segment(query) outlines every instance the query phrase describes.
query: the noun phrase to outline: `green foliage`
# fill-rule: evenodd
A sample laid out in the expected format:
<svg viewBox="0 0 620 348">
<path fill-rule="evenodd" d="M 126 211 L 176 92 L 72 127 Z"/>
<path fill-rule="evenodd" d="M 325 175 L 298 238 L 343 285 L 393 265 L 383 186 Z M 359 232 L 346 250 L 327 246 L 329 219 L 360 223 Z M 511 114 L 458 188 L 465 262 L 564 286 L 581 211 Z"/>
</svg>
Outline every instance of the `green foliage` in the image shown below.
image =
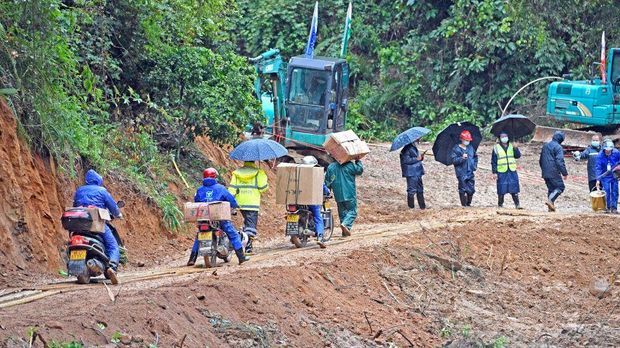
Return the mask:
<svg viewBox="0 0 620 348">
<path fill-rule="evenodd" d="M 242 131 L 242 127 L 257 118 L 258 102 L 252 93 L 254 77 L 254 70 L 245 59 L 231 53 L 220 55 L 207 48 L 199 47 L 181 47 L 160 55 L 155 66 L 145 80 L 152 90 L 151 97 L 158 102 L 160 111 L 149 124 L 166 125 L 165 132 L 178 141 L 180 145 L 186 145 L 194 140 L 196 136 L 207 135 L 216 140 L 231 142 Z"/>
<path fill-rule="evenodd" d="M 0 2 L 0 94 L 9 96 L 25 135 L 36 150 L 55 159 L 60 169 L 72 175 L 81 167 L 94 167 L 103 174 L 120 174 L 129 178 L 131 182 L 160 207 L 167 225 L 173 229 L 179 226 L 180 213 L 175 199 L 168 190 L 168 182 L 174 180 L 168 153 L 173 148 L 179 156 L 195 136 L 207 135 L 218 142 L 230 142 L 258 113 L 258 103 L 252 96 L 253 70 L 242 57 L 236 54 L 229 42 L 229 18 L 236 9 L 224 0 L 164 0 L 160 1 L 142 0 L 39 0 L 29 1 L 9 0 Z"/>
<path fill-rule="evenodd" d="M 120 343 L 121 339 L 123 335 L 120 331 L 115 331 L 111 337 L 110 342 L 116 344 Z"/>
<path fill-rule="evenodd" d="M 358 1 L 353 3 L 353 21 L 348 60 L 351 66 L 351 85 L 358 114 L 353 114 L 352 126 L 366 132 L 374 120 L 383 126 L 386 120 L 400 131 L 412 126 L 431 126 L 434 130 L 470 111 L 470 116 L 483 126 L 492 122 L 514 92 L 529 81 L 542 76 L 558 76 L 573 70 L 576 77 L 588 77 L 590 64 L 598 60 L 601 31 L 606 30 L 608 44 L 620 39 L 620 29 L 611 25 L 613 14 L 620 10 L 620 3 L 609 0 L 588 1 L 570 0 L 561 4 L 551 0 L 463 0 L 441 1 L 421 0 L 401 1 Z M 254 56 L 270 48 L 278 48 L 287 56 L 303 53 L 314 2 L 251 0 L 238 0 L 238 14 L 234 19 L 237 40 L 242 53 Z M 317 55 L 336 56 L 339 48 L 347 1 L 326 0 L 320 2 Z M 539 84 L 531 87 L 515 100 L 509 111 L 535 115 L 544 113 L 546 84 Z M 608 47 L 618 47 L 618 41 Z"/>
<path fill-rule="evenodd" d="M 61 342 L 51 341 L 53 342 L 49 343 L 49 348 L 82 348 L 83 346 L 82 344 L 76 341 L 66 342 Z"/>
</svg>

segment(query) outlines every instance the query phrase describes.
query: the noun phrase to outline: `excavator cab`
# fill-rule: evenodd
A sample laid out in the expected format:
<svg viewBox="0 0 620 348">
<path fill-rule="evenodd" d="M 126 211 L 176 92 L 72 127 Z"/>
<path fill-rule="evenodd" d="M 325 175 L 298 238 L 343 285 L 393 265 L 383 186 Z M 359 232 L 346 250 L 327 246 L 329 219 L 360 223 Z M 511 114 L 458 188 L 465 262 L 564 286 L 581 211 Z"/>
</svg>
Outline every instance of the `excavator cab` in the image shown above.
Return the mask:
<svg viewBox="0 0 620 348">
<path fill-rule="evenodd" d="M 309 58 L 305 56 L 297 56 L 289 60 L 286 81 L 285 102 L 286 116 L 286 137 L 285 145 L 292 148 L 302 145 L 310 144 L 321 147 L 329 133 L 343 131 L 348 107 L 348 87 L 349 67 L 345 60 L 341 59 L 321 57 Z"/>
</svg>

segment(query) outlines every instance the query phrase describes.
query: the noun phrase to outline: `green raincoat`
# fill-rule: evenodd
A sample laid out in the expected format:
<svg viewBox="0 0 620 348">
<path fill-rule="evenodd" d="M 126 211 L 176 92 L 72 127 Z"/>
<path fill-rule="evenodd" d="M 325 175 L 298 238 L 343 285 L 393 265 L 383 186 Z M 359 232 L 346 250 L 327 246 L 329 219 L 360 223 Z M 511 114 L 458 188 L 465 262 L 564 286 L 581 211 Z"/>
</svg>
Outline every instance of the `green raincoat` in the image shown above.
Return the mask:
<svg viewBox="0 0 620 348">
<path fill-rule="evenodd" d="M 341 224 L 346 226 L 350 231 L 357 215 L 356 176 L 363 174 L 363 166 L 360 160 L 355 162 L 348 162 L 342 165 L 336 162 L 331 163 L 326 171 L 325 182 L 328 188 L 332 190 L 333 194 L 338 206 L 338 211 Z"/>
</svg>

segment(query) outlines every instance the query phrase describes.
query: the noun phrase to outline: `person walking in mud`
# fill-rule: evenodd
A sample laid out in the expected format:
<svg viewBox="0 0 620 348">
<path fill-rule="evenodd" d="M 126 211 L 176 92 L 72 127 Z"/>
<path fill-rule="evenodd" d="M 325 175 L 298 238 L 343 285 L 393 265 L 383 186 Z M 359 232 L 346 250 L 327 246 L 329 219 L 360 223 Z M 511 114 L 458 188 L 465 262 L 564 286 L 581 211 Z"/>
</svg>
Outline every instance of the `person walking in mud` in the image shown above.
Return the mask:
<svg viewBox="0 0 620 348">
<path fill-rule="evenodd" d="M 601 146 L 600 137 L 597 133 L 596 135 L 592 136 L 591 145 L 582 152 L 576 151 L 572 153 L 576 161 L 587 160 L 588 186 L 590 192 L 594 190 L 596 186 L 597 181 L 596 168 L 597 158 L 601 150 Z"/>
<path fill-rule="evenodd" d="M 230 184 L 228 189 L 233 195 L 239 205 L 244 221 L 244 232 L 248 235 L 249 239 L 245 249 L 246 254 L 254 253 L 253 242 L 257 235 L 257 227 L 262 193 L 269 188 L 267 176 L 264 170 L 258 168 L 254 162 L 246 161 L 242 167 L 233 172 Z"/>
<path fill-rule="evenodd" d="M 402 176 L 406 178 L 407 186 L 407 201 L 408 207 L 412 209 L 415 208 L 415 199 L 417 198 L 419 206 L 422 210 L 426 208 L 422 178 L 425 173 L 422 161 L 424 160 L 424 153 L 420 153 L 417 147 L 420 141 L 416 141 L 407 145 L 400 151 L 400 161 Z"/>
<path fill-rule="evenodd" d="M 500 132 L 499 141 L 494 147 L 492 152 L 491 161 L 492 171 L 496 178 L 497 185 L 498 205 L 499 209 L 503 207 L 505 194 L 510 194 L 517 209 L 521 209 L 519 198 L 520 188 L 516 160 L 521 157 L 521 153 L 518 147 L 514 146 L 506 132 Z"/>
<path fill-rule="evenodd" d="M 477 170 L 478 158 L 476 151 L 472 145 L 473 138 L 471 134 L 468 130 L 463 130 L 460 135 L 461 142 L 453 147 L 451 158 L 455 169 L 455 173 L 458 181 L 458 188 L 460 201 L 462 206 L 465 207 L 471 206 L 475 189 L 475 171 Z"/>
<path fill-rule="evenodd" d="M 548 191 L 547 201 L 544 203 L 548 206 L 548 211 L 552 212 L 556 212 L 555 202 L 565 189 L 564 179 L 566 181 L 568 174 L 564 159 L 564 151 L 561 144 L 564 140 L 564 133 L 560 131 L 556 131 L 553 135 L 552 140 L 544 144 L 541 153 L 539 161 L 543 178 L 547 187 Z"/>
<path fill-rule="evenodd" d="M 337 203 L 338 213 L 340 220 L 340 225 L 343 237 L 347 237 L 351 235 L 353 224 L 357 216 L 357 204 L 356 181 L 356 177 L 363 174 L 363 163 L 359 160 L 351 161 L 341 164 L 336 161 L 332 162 L 328 167 L 325 177 L 325 183 L 328 189 L 332 190 L 335 199 Z"/>
</svg>

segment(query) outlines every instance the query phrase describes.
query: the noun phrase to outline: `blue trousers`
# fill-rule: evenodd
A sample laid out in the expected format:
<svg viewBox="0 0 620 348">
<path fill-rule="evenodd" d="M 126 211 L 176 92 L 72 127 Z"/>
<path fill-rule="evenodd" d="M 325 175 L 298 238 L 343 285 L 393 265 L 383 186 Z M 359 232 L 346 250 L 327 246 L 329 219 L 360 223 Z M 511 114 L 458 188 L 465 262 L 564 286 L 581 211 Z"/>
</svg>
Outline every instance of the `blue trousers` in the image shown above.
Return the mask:
<svg viewBox="0 0 620 348">
<path fill-rule="evenodd" d="M 407 189 L 407 194 L 410 195 L 418 193 L 423 193 L 424 189 L 423 188 L 423 184 L 422 177 L 406 177 Z"/>
<path fill-rule="evenodd" d="M 233 248 L 233 249 L 237 250 L 242 248 L 242 244 L 240 236 L 238 231 L 234 227 L 231 221 L 220 221 L 220 227 L 226 234 Z M 192 249 L 192 253 L 197 253 L 199 250 L 199 242 L 196 235 L 194 243 Z"/>
<path fill-rule="evenodd" d="M 319 237 L 323 235 L 324 231 L 324 224 L 321 212 L 321 206 L 317 205 L 311 205 L 310 204 L 309 209 L 312 213 L 317 237 Z"/>
<path fill-rule="evenodd" d="M 606 194 L 607 209 L 617 209 L 618 197 L 619 190 L 618 181 L 614 179 L 607 180 L 601 180 L 601 185 Z"/>
<path fill-rule="evenodd" d="M 461 193 L 465 193 L 473 195 L 475 192 L 475 181 L 474 176 L 470 176 L 472 177 L 457 177 L 458 183 L 458 191 Z"/>
<path fill-rule="evenodd" d="M 554 178 L 544 178 L 544 180 L 548 189 L 548 199 L 553 202 L 562 194 L 565 189 L 565 185 L 562 178 L 560 177 L 556 177 Z"/>
<path fill-rule="evenodd" d="M 102 237 L 106 253 L 110 260 L 110 263 L 114 265 L 114 267 L 118 266 L 120 257 L 119 247 L 117 241 L 112 232 L 110 228 L 106 224 Z"/>
</svg>

